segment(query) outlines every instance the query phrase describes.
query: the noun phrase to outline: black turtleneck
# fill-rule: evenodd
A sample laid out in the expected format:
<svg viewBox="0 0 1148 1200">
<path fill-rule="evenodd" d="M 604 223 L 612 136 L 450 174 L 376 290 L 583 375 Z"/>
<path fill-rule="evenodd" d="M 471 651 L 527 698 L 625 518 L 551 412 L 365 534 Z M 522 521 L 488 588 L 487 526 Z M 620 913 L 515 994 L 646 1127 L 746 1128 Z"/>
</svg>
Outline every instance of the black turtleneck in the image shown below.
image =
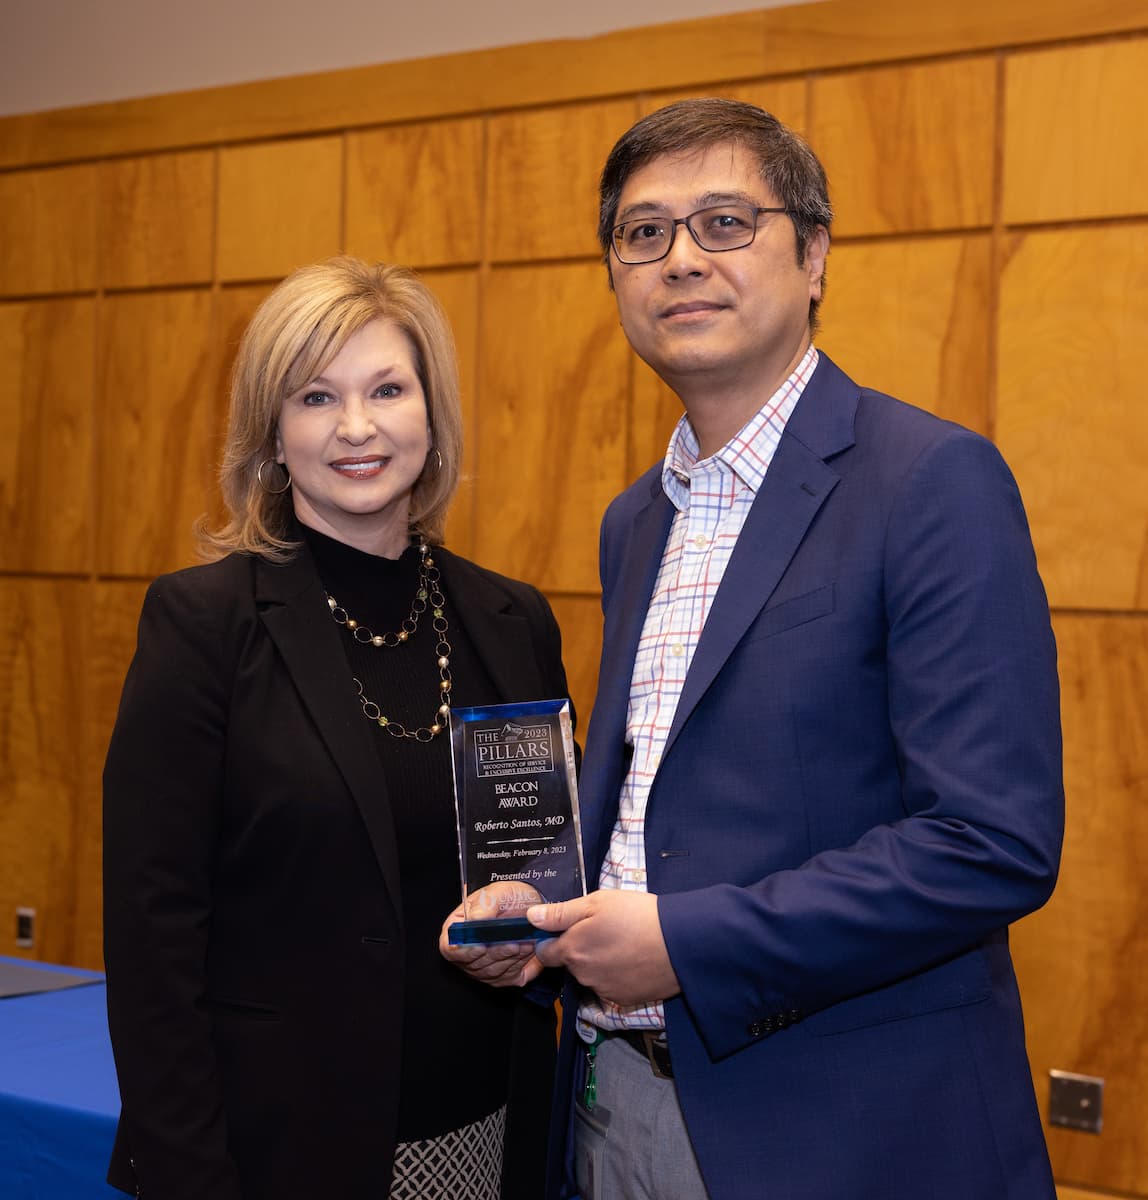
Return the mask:
<svg viewBox="0 0 1148 1200">
<path fill-rule="evenodd" d="M 406 1142 L 437 1136 L 487 1115 L 506 1101 L 513 994 L 473 982 L 439 956 L 437 942 L 442 919 L 459 902 L 460 884 L 448 731 L 427 742 L 395 737 L 373 723 L 368 728 L 377 749 L 386 800 L 392 814 L 401 872 L 401 894 L 406 944 L 406 994 L 398 1140 Z M 378 635 L 400 630 L 419 584 L 420 550 L 413 544 L 396 560 L 370 555 L 301 525 L 300 532 L 315 561 L 324 588 L 352 618 Z M 429 608 L 408 640 L 392 648 L 358 643 L 348 630 L 340 633 L 351 675 L 362 682 L 364 693 L 386 716 L 412 730 L 433 724 L 440 703 L 436 643 Z M 466 634 L 465 617 L 443 581 L 454 707 L 496 703 L 501 699 Z M 347 704 L 362 715 L 354 685 L 348 681 Z"/>
</svg>

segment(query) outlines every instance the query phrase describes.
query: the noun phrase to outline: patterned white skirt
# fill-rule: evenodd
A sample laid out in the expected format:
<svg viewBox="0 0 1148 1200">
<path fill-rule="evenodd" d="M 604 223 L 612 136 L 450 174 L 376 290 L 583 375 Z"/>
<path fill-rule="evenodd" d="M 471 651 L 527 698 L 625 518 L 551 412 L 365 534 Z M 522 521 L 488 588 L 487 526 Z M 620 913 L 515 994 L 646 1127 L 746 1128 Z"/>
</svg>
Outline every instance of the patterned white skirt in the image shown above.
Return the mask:
<svg viewBox="0 0 1148 1200">
<path fill-rule="evenodd" d="M 504 1106 L 486 1118 L 434 1138 L 397 1144 L 389 1200 L 499 1200 L 506 1115 Z"/>
</svg>

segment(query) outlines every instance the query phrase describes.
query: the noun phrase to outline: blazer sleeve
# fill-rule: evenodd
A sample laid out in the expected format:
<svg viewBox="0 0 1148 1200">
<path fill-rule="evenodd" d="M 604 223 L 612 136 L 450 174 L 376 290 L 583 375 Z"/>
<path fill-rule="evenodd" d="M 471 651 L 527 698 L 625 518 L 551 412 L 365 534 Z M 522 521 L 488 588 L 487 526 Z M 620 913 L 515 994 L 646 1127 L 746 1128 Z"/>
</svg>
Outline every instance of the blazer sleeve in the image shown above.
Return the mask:
<svg viewBox="0 0 1148 1200">
<path fill-rule="evenodd" d="M 712 1055 L 729 1054 L 789 1020 L 905 979 L 963 953 L 1047 900 L 1055 883 L 1063 826 L 1059 690 L 1048 608 L 1018 491 L 996 449 L 984 439 L 963 431 L 935 439 L 914 461 L 885 505 L 884 559 L 877 564 L 884 606 L 864 669 L 883 669 L 893 778 L 900 778 L 896 810 L 847 845 L 818 852 L 795 869 L 781 870 L 744 886 L 720 885 L 659 897 L 660 922 L 685 1001 Z M 844 759 L 833 804 L 861 804 L 873 782 L 849 775 Z M 845 707 L 871 692 L 853 691 L 843 671 L 837 701 Z M 832 646 L 821 656 L 832 670 Z"/>
<path fill-rule="evenodd" d="M 227 1134 L 216 1061 L 205 1003 L 206 953 L 212 914 L 212 874 L 219 837 L 231 664 L 226 660 L 236 635 L 200 586 L 210 568 L 200 568 L 156 580 L 147 593 L 140 620 L 137 650 L 127 676 L 104 770 L 104 920 L 109 1022 L 122 1099 L 121 1138 L 126 1140 L 142 1195 L 240 1200 L 237 1171 L 227 1152 Z"/>
</svg>

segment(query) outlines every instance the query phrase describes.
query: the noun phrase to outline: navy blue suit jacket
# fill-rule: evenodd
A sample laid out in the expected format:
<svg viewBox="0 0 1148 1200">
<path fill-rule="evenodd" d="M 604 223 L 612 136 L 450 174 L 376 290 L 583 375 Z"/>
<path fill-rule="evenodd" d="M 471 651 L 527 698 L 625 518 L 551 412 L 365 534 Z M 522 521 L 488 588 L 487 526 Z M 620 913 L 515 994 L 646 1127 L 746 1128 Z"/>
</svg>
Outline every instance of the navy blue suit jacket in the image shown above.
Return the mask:
<svg viewBox="0 0 1148 1200">
<path fill-rule="evenodd" d="M 1040 1200 L 1054 1195 L 1027 1059 L 1006 927 L 1047 900 L 1055 880 L 1064 821 L 1058 683 L 1048 608 L 1017 486 L 994 446 L 976 434 L 855 384 L 823 355 L 789 422 L 736 546 L 696 651 L 649 799 L 645 834 L 648 880 L 681 992 L 665 1008 L 680 1105 L 712 1200 L 969 1200 Z M 589 880 L 598 878 L 627 764 L 626 710 L 635 651 L 674 510 L 661 490 L 659 466 L 615 500 L 602 522 L 601 559 L 605 628 L 599 691 L 589 730 L 580 787 Z M 577 996 L 567 994 L 557 1129 L 568 1128 L 569 1099 L 583 1069 L 571 1026 Z M 556 1193 L 574 1195 L 564 1163 L 553 1163 Z"/>
</svg>

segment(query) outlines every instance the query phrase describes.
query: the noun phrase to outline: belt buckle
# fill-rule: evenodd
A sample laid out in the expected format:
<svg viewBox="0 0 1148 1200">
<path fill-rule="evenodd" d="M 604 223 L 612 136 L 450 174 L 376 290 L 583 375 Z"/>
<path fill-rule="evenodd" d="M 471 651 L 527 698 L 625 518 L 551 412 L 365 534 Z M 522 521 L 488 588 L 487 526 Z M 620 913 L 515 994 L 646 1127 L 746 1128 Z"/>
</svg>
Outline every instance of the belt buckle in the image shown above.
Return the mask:
<svg viewBox="0 0 1148 1200">
<path fill-rule="evenodd" d="M 662 1079 L 672 1079 L 673 1076 L 667 1037 L 664 1031 L 640 1031 L 646 1057 L 655 1077 Z"/>
</svg>

